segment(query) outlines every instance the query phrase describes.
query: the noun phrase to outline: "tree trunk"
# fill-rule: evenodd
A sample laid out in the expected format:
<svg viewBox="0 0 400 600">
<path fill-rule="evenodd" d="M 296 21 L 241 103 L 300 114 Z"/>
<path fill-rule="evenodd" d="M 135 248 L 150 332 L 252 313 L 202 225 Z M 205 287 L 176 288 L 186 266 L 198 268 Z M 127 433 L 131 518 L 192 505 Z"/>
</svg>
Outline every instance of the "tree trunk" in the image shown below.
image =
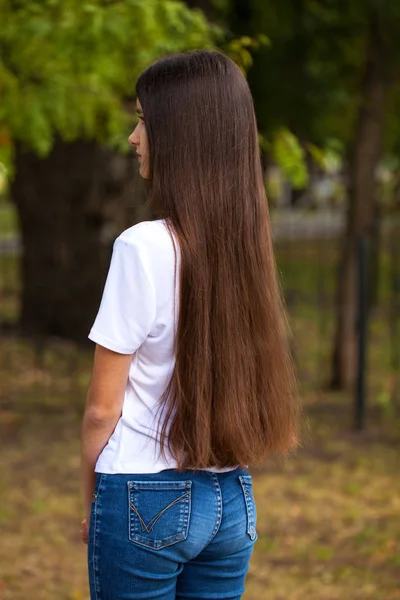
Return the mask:
<svg viewBox="0 0 400 600">
<path fill-rule="evenodd" d="M 369 293 L 368 302 L 371 309 L 378 306 L 379 298 L 379 291 L 381 271 L 380 267 L 381 261 L 381 248 L 382 244 L 381 227 L 381 208 L 377 200 L 375 203 L 375 212 L 371 229 L 370 244 L 368 278 L 368 287 Z"/>
<path fill-rule="evenodd" d="M 393 205 L 396 212 L 400 209 L 400 170 L 399 170 L 394 174 L 395 182 L 395 183 L 393 195 Z"/>
<path fill-rule="evenodd" d="M 18 208 L 23 246 L 22 267 L 21 272 L 23 285 L 20 320 L 20 331 L 26 335 L 52 335 L 80 342 L 85 340 L 98 308 L 109 262 L 113 240 L 125 228 L 141 218 L 134 204 L 132 185 L 133 168 L 128 159 L 100 146 L 96 142 L 80 140 L 69 144 L 56 139 L 53 151 L 45 158 L 41 158 L 17 146 L 15 159 L 16 175 L 11 188 L 11 195 Z"/>
<path fill-rule="evenodd" d="M 372 236 L 374 227 L 374 219 L 376 215 L 376 170 L 381 157 L 384 123 L 384 111 L 388 85 L 384 71 L 385 60 L 382 35 L 378 28 L 378 20 L 372 19 L 363 88 L 363 101 L 360 107 L 355 132 L 349 179 L 349 208 L 346 233 L 339 265 L 337 297 L 337 324 L 334 344 L 333 361 L 332 386 L 336 388 L 351 388 L 355 381 L 357 365 L 357 242 L 361 236 Z"/>
</svg>

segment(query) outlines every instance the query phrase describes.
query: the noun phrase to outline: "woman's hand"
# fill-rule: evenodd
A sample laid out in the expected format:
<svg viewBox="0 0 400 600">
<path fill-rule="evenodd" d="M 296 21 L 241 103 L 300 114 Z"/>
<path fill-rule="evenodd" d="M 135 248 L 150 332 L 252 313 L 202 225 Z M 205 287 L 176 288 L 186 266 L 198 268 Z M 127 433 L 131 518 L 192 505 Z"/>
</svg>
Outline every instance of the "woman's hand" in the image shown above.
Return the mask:
<svg viewBox="0 0 400 600">
<path fill-rule="evenodd" d="M 81 528 L 80 533 L 81 539 L 83 543 L 88 544 L 88 533 L 89 529 L 88 524 L 86 519 L 84 519 L 81 524 Z"/>
</svg>

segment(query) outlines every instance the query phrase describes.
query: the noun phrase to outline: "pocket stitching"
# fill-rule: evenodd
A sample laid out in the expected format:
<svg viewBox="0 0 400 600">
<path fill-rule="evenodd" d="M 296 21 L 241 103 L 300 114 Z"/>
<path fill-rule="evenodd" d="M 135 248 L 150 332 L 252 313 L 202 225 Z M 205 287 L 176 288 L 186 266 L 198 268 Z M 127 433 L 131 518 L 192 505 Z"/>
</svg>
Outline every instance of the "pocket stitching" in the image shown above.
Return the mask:
<svg viewBox="0 0 400 600">
<path fill-rule="evenodd" d="M 146 524 L 140 515 L 135 505 L 130 501 L 130 506 L 135 513 L 139 519 L 143 532 L 145 531 L 150 534 L 155 524 L 167 510 L 176 504 L 186 499 L 190 500 L 190 494 L 191 493 L 187 492 L 181 496 L 173 501 L 151 519 L 147 525 Z"/>
<path fill-rule="evenodd" d="M 133 542 L 144 547 L 156 550 L 160 550 L 166 547 L 186 539 L 188 535 L 191 511 L 191 491 L 192 481 L 176 482 L 140 482 L 128 481 L 129 511 L 129 539 Z M 174 500 L 164 508 L 146 524 L 140 514 L 133 500 L 134 496 L 134 492 L 145 491 L 162 491 L 166 490 L 170 491 L 175 490 L 177 491 L 186 488 L 186 492 Z M 179 524 L 180 532 L 163 539 L 147 539 L 140 535 L 140 530 L 137 529 L 137 521 L 132 512 L 137 516 L 142 529 L 142 533 L 150 533 L 158 520 L 171 507 L 179 503 L 183 504 L 179 518 Z"/>
</svg>

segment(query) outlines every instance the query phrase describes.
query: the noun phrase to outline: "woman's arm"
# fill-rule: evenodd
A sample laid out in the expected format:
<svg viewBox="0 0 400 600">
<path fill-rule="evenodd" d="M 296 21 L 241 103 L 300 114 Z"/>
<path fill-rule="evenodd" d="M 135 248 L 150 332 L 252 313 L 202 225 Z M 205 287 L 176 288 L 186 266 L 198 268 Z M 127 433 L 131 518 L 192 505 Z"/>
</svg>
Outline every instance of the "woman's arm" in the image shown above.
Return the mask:
<svg viewBox="0 0 400 600">
<path fill-rule="evenodd" d="M 97 459 L 113 432 L 121 415 L 126 386 L 133 354 L 120 354 L 107 349 L 99 345 L 96 345 L 92 375 L 88 391 L 85 412 L 83 417 L 81 451 L 84 515 L 89 525 L 91 505 L 95 482 L 95 474 L 94 470 Z"/>
</svg>

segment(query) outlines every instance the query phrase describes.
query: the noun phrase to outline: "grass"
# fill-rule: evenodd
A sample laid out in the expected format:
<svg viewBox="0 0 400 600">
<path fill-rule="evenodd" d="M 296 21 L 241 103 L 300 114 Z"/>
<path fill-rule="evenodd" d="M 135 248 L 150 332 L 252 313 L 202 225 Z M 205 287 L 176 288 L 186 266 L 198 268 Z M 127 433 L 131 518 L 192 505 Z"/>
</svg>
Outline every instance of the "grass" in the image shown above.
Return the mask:
<svg viewBox="0 0 400 600">
<path fill-rule="evenodd" d="M 246 600 L 327 600 L 340 599 L 381 600 L 400 597 L 398 573 L 400 564 L 400 483 L 398 472 L 399 421 L 385 416 L 376 403 L 370 406 L 367 432 L 356 434 L 350 430 L 351 412 L 349 397 L 320 391 L 305 397 L 308 426 L 302 450 L 294 457 L 279 466 L 271 462 L 253 472 L 258 512 L 258 539 L 247 582 Z M 41 355 L 31 343 L 11 337 L 0 342 L 2 410 L 0 414 L 0 434 L 3 441 L 0 486 L 0 529 L 1 599 L 20 600 L 30 597 L 40 600 L 61 599 L 87 599 L 85 552 L 78 535 L 81 512 L 79 493 L 79 430 L 85 392 L 88 382 L 92 353 L 79 351 L 72 345 L 53 341 Z"/>
<path fill-rule="evenodd" d="M 266 468 L 264 472 L 257 474 L 255 482 L 259 524 L 259 544 L 251 568 L 248 589 L 248 598 L 285 599 L 295 600 L 372 599 L 400 598 L 398 571 L 400 555 L 398 512 L 399 508 L 399 485 L 395 478 L 397 455 L 396 449 L 378 437 L 343 435 L 343 422 L 337 421 L 337 426 L 329 425 L 321 418 L 311 417 L 311 430 L 322 429 L 326 432 L 323 444 L 313 440 L 297 457 L 280 470 Z"/>
<path fill-rule="evenodd" d="M 345 394 L 325 390 L 329 374 L 330 345 L 333 330 L 332 297 L 336 248 L 332 243 L 316 243 L 305 246 L 298 243 L 278 248 L 278 260 L 291 316 L 295 353 L 300 373 L 306 418 L 303 447 L 295 456 L 279 465 L 271 461 L 253 472 L 258 512 L 258 538 L 248 577 L 244 600 L 400 600 L 400 480 L 398 476 L 398 449 L 400 445 L 398 378 L 393 368 L 389 313 L 385 302 L 373 313 L 370 326 L 367 429 L 357 433 L 352 430 L 352 398 Z M 10 333 L 0 339 L 0 430 L 2 466 L 0 478 L 0 597 L 4 600 L 36 599 L 87 600 L 85 549 L 78 538 L 82 511 L 79 490 L 79 431 L 84 399 L 90 375 L 92 351 L 79 349 L 73 344 L 51 339 L 44 348 Z M 18 319 L 18 258 L 0 257 L 1 316 L 5 321 Z M 323 281 L 315 282 L 319 273 Z"/>
</svg>

